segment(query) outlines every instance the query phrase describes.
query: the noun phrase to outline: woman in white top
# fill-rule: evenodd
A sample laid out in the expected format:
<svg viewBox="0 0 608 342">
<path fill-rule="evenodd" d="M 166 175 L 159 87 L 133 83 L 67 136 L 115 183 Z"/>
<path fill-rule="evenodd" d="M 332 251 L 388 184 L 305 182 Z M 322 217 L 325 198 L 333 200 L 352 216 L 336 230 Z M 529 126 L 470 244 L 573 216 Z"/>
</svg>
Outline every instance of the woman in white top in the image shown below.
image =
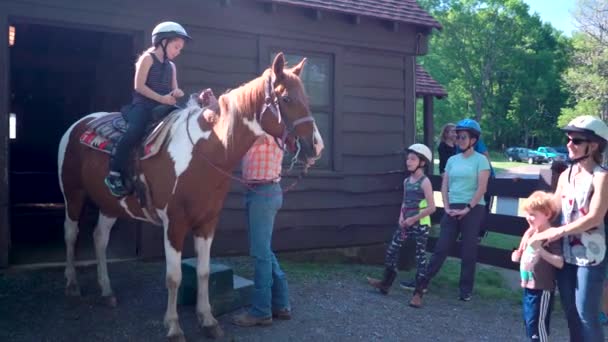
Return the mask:
<svg viewBox="0 0 608 342">
<path fill-rule="evenodd" d="M 530 241 L 539 240 L 555 241 L 561 238 L 565 264 L 563 269 L 558 271 L 557 280 L 562 304 L 567 318 L 571 341 L 582 342 L 604 341 L 603 330 L 598 319 L 602 294 L 603 283 L 606 273 L 606 242 L 605 217 L 608 210 L 608 172 L 601 166 L 602 156 L 608 142 L 608 126 L 600 119 L 590 116 L 580 116 L 571 121 L 564 129 L 568 137 L 567 147 L 573 164 L 560 175 L 554 197 L 555 203 L 562 211 L 562 226 L 549 229 L 532 237 Z"/>
</svg>

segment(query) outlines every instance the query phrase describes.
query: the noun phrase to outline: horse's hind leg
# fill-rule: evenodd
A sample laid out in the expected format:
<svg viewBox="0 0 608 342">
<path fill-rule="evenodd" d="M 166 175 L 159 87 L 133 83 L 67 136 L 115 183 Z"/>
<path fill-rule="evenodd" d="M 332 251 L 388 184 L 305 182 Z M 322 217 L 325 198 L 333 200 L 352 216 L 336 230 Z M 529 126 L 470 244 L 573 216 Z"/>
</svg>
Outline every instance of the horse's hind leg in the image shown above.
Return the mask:
<svg viewBox="0 0 608 342">
<path fill-rule="evenodd" d="M 107 216 L 100 212 L 94 234 L 95 249 L 97 260 L 97 264 L 98 282 L 101 289 L 101 293 L 105 303 L 109 306 L 114 307 L 117 305 L 116 299 L 111 288 L 110 280 L 108 275 L 107 266 L 106 251 L 111 229 L 116 221 L 116 218 Z"/>
<path fill-rule="evenodd" d="M 85 194 L 81 191 L 76 191 L 73 193 L 65 193 L 65 207 L 64 236 L 66 247 L 66 267 L 65 271 L 66 283 L 66 287 L 65 291 L 67 296 L 80 296 L 80 289 L 77 280 L 74 262 L 75 254 L 75 246 L 79 230 L 78 223 L 79 216 L 85 201 Z"/>
</svg>

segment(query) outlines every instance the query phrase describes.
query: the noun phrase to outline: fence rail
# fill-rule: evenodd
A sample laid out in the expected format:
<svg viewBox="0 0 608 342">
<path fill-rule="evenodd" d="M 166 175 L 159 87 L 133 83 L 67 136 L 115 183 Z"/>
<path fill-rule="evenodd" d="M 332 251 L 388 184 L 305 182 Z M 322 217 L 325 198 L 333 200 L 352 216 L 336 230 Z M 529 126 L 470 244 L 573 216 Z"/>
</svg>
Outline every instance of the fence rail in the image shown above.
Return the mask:
<svg viewBox="0 0 608 342">
<path fill-rule="evenodd" d="M 549 174 L 545 174 L 537 179 L 493 179 L 489 181 L 488 188 L 488 193 L 492 196 L 499 198 L 511 198 L 515 199 L 526 198 L 533 192 L 537 190 L 551 191 L 554 187 L 554 181 L 557 176 L 557 171 L 553 171 Z M 528 227 L 526 220 L 522 217 L 515 216 L 498 213 L 490 213 L 484 228 L 489 232 L 492 232 L 521 237 Z M 511 261 L 511 250 L 481 245 L 480 244 L 478 252 L 478 262 L 509 269 L 518 269 L 519 265 Z M 444 212 L 444 208 L 438 207 L 435 213 L 431 217 L 432 224 L 439 224 Z M 430 176 L 434 191 L 441 191 L 441 176 Z M 455 257 L 460 257 L 461 246 L 460 241 L 449 250 L 449 255 Z M 432 251 L 438 239 L 431 236 L 428 243 L 428 250 Z"/>
</svg>

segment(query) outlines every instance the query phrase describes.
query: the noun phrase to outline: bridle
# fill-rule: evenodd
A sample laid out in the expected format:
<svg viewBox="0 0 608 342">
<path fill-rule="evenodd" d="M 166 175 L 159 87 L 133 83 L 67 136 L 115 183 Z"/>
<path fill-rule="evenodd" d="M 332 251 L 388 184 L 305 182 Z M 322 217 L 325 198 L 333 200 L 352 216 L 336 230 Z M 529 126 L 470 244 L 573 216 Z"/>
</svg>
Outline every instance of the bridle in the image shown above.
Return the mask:
<svg viewBox="0 0 608 342">
<path fill-rule="evenodd" d="M 255 119 L 261 126 L 262 118 L 268 110 L 274 115 L 278 123 L 282 123 L 283 120 L 280 108 L 279 97 L 273 87 L 274 81 L 274 76 L 268 76 L 264 83 L 265 94 L 264 103 L 258 113 L 255 113 Z M 310 115 L 297 119 L 290 123 L 290 125 L 284 124 L 284 130 L 281 138 L 274 137 L 276 143 L 284 152 L 288 152 L 285 147 L 288 136 L 294 132 L 297 125 L 309 122 L 313 122 L 316 120 Z M 241 177 L 237 177 L 227 172 L 216 165 L 203 154 L 201 154 L 204 160 L 217 171 L 226 176 L 240 183 L 248 189 L 262 195 L 267 195 L 256 190 Z M 290 166 L 287 170 L 287 172 L 291 171 L 297 162 L 301 148 L 299 139 L 296 135 L 295 141 L 296 147 L 296 151 L 290 162 Z M 305 167 L 298 175 L 296 180 L 281 192 L 285 193 L 289 191 L 300 181 L 307 170 Z M 191 115 L 196 111 L 188 111 L 186 122 L 186 130 L 189 140 L 193 147 L 195 144 L 189 131 L 189 124 Z"/>
</svg>

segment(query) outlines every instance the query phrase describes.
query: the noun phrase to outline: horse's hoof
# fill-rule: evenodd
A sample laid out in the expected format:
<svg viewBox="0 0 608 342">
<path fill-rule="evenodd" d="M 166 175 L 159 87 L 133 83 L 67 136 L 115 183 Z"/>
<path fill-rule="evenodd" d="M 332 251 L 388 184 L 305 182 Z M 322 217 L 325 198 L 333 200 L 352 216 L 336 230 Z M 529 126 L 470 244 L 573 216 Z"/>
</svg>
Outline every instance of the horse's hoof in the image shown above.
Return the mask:
<svg viewBox="0 0 608 342">
<path fill-rule="evenodd" d="M 113 295 L 109 295 L 111 296 L 103 296 L 103 301 L 104 305 L 108 307 L 113 308 L 117 307 L 117 300 L 115 296 Z"/>
<path fill-rule="evenodd" d="M 171 342 L 186 342 L 185 336 L 182 334 L 180 335 L 168 336 L 168 341 Z"/>
<path fill-rule="evenodd" d="M 224 333 L 222 329 L 219 324 L 215 324 L 217 325 L 203 327 L 203 330 L 206 337 L 215 339 L 220 338 L 224 336 Z"/>
<path fill-rule="evenodd" d="M 65 291 L 66 296 L 71 297 L 79 297 L 81 296 L 81 292 L 79 287 L 78 284 L 73 283 L 67 285 Z"/>
</svg>

